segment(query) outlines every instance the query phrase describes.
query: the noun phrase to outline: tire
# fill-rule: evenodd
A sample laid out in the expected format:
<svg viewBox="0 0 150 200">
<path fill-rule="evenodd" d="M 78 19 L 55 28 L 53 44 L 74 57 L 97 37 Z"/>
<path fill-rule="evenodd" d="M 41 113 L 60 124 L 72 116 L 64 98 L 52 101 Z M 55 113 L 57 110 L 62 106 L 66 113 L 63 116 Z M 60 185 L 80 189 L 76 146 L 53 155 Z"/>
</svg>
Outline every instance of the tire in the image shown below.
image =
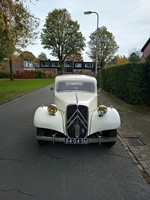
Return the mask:
<svg viewBox="0 0 150 200">
<path fill-rule="evenodd" d="M 116 141 L 112 142 L 108 142 L 104 144 L 109 148 L 110 148 L 116 144 Z"/>
<path fill-rule="evenodd" d="M 103 138 L 104 137 L 117 137 L 117 129 L 112 129 L 114 130 L 110 130 L 102 131 Z"/>
<path fill-rule="evenodd" d="M 40 146 L 44 146 L 46 143 L 46 141 L 41 140 L 37 140 L 37 141 Z"/>
<path fill-rule="evenodd" d="M 41 128 L 37 128 L 37 135 L 40 136 L 45 136 L 45 130 Z M 37 141 L 40 146 L 44 146 L 46 143 L 46 141 L 42 140 L 37 140 Z"/>
<path fill-rule="evenodd" d="M 106 137 L 110 138 L 113 137 L 117 137 L 117 129 L 112 129 L 114 130 L 107 130 L 102 132 L 103 136 Z M 114 142 L 107 142 L 103 144 L 108 147 L 109 148 L 110 148 L 115 145 L 116 141 L 112 141 Z"/>
</svg>

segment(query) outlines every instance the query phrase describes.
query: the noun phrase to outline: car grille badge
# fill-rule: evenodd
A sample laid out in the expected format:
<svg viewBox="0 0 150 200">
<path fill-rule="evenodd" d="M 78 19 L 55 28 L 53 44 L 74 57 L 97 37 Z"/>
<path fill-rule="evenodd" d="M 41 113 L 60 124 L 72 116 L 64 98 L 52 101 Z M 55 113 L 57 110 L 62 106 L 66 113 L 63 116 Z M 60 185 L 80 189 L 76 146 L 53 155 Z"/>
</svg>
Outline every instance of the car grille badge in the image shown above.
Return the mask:
<svg viewBox="0 0 150 200">
<path fill-rule="evenodd" d="M 75 129 L 75 136 L 77 139 L 80 135 L 80 127 L 77 123 L 74 127 Z"/>
</svg>

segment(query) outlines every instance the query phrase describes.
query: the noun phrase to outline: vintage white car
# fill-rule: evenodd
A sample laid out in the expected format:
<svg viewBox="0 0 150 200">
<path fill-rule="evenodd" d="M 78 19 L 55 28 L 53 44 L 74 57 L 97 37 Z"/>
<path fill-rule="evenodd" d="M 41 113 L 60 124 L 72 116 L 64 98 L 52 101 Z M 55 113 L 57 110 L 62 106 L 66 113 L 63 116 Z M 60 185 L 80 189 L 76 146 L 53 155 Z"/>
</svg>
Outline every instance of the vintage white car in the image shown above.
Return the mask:
<svg viewBox="0 0 150 200">
<path fill-rule="evenodd" d="M 117 134 L 117 129 L 120 125 L 120 117 L 116 109 L 111 106 L 107 107 L 103 105 L 97 105 L 98 100 L 97 89 L 97 80 L 93 77 L 85 75 L 69 75 L 62 75 L 55 77 L 54 88 L 51 88 L 54 94 L 54 104 L 47 106 L 42 106 L 37 109 L 34 116 L 34 126 L 37 128 L 36 137 L 37 140 L 40 145 L 44 145 L 47 141 L 58 142 L 62 142 L 66 144 L 80 144 L 99 143 L 97 144 L 105 143 L 109 147 L 113 146 L 116 142 Z"/>
</svg>

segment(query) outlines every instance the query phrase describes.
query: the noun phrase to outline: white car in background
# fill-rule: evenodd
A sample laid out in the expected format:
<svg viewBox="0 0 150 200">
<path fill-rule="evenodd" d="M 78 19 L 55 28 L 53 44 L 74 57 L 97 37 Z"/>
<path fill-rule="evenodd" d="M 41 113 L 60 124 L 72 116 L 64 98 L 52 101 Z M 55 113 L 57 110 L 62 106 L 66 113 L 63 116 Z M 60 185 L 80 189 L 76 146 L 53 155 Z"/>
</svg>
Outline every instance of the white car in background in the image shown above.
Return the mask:
<svg viewBox="0 0 150 200">
<path fill-rule="evenodd" d="M 97 80 L 93 77 L 85 75 L 72 75 L 62 75 L 55 77 L 54 88 L 51 88 L 54 94 L 54 104 L 47 106 L 42 106 L 37 109 L 34 116 L 34 126 L 37 128 L 36 137 L 37 140 L 40 145 L 45 145 L 46 141 L 57 142 L 62 142 L 66 144 L 80 144 L 99 143 L 97 144 L 105 143 L 109 147 L 115 145 L 117 136 L 117 129 L 120 125 L 120 117 L 116 109 L 112 107 L 107 107 L 103 105 L 98 105 L 97 96 Z"/>
</svg>

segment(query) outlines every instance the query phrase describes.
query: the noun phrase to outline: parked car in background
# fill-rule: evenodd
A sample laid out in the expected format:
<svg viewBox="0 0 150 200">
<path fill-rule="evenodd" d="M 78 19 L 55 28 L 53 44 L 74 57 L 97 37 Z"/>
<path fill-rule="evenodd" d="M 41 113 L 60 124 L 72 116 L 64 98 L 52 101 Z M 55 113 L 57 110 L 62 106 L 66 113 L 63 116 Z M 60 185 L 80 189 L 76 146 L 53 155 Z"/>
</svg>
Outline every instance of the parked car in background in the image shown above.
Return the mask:
<svg viewBox="0 0 150 200">
<path fill-rule="evenodd" d="M 36 111 L 34 117 L 34 125 L 37 129 L 36 134 L 36 139 L 40 145 L 45 145 L 46 141 L 57 142 L 62 142 L 66 144 L 80 144 L 99 143 L 97 144 L 105 143 L 109 147 L 115 145 L 117 136 L 117 129 L 120 125 L 120 118 L 119 114 L 115 108 L 111 107 L 107 107 L 104 105 L 98 105 L 97 94 L 97 81 L 94 77 L 85 75 L 78 75 L 73 74 L 69 75 L 62 75 L 55 77 L 54 88 L 51 88 L 54 94 L 54 103 L 47 106 L 40 106 Z"/>
</svg>

